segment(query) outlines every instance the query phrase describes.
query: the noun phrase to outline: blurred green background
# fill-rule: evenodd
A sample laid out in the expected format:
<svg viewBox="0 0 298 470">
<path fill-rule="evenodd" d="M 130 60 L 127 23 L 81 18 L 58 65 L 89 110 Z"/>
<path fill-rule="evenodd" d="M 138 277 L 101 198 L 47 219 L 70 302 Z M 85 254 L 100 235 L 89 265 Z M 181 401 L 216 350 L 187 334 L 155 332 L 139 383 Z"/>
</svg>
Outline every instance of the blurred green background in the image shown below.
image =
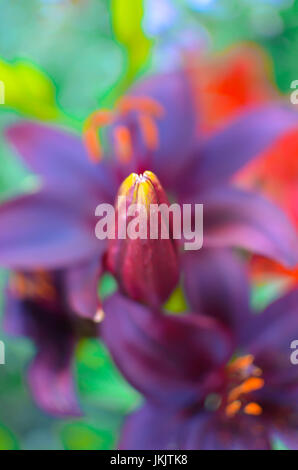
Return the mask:
<svg viewBox="0 0 298 470">
<path fill-rule="evenodd" d="M 80 130 L 85 118 L 98 107 L 110 105 L 139 76 L 157 70 L 175 67 L 181 60 L 181 51 L 187 48 L 194 50 L 207 46 L 212 50 L 220 50 L 233 43 L 245 40 L 255 41 L 267 50 L 273 61 L 276 82 L 283 93 L 290 93 L 290 83 L 298 77 L 298 62 L 295 51 L 298 51 L 298 1 L 286 0 L 106 0 L 0 0 L 0 78 L 5 84 L 5 104 L 0 106 L 0 131 L 18 115 L 53 121 Z M 74 420 L 60 420 L 47 416 L 36 407 L 28 391 L 25 374 L 27 365 L 33 354 L 33 347 L 29 340 L 8 338 L 0 329 L 0 338 L 6 345 L 6 365 L 0 365 L 0 449 L 114 449 L 124 416 L 140 403 L 141 398 L 121 377 L 103 345 L 95 340 L 84 340 L 78 347 L 76 357 L 76 370 L 79 393 L 85 417 Z M 4 199 L 13 194 L 29 189 L 36 181 L 21 166 L 2 139 L 0 143 L 1 166 L 0 179 L 0 198 Z M 264 303 L 270 292 L 258 292 L 254 299 L 256 305 Z M 100 291 L 105 295 L 111 287 L 109 279 L 105 279 Z"/>
</svg>

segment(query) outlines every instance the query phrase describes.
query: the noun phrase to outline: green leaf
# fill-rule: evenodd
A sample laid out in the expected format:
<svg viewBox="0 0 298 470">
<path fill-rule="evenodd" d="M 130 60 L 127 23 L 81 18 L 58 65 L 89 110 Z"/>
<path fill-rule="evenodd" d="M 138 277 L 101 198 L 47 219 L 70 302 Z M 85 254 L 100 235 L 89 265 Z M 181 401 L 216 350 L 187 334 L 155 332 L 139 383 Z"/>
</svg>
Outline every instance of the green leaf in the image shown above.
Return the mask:
<svg viewBox="0 0 298 470">
<path fill-rule="evenodd" d="M 140 402 L 139 394 L 130 386 L 120 374 L 113 362 L 107 350 L 102 343 L 97 340 L 83 340 L 80 344 L 77 351 L 78 384 L 81 393 L 88 403 L 107 410 L 125 413 L 132 411 Z"/>
<path fill-rule="evenodd" d="M 67 450 L 109 450 L 113 449 L 114 441 L 114 434 L 111 430 L 98 428 L 95 427 L 83 422 L 77 422 L 75 423 L 70 423 L 65 425 L 61 432 L 61 436 L 63 447 Z"/>
<path fill-rule="evenodd" d="M 125 48 L 127 53 L 127 68 L 124 80 L 125 85 L 129 84 L 145 65 L 148 60 L 152 42 L 145 36 L 142 26 L 142 22 L 144 13 L 143 0 L 111 0 L 111 6 L 112 24 L 115 36 L 118 42 L 122 44 Z"/>
<path fill-rule="evenodd" d="M 282 441 L 276 438 L 277 439 L 274 439 L 272 446 L 273 444 L 273 449 L 276 450 L 291 450 L 289 449 L 284 445 Z"/>
<path fill-rule="evenodd" d="M 177 314 L 184 312 L 187 310 L 187 305 L 183 290 L 179 285 L 174 291 L 164 306 L 164 308 L 167 312 Z"/>
<path fill-rule="evenodd" d="M 117 287 L 117 283 L 115 279 L 112 275 L 108 274 L 104 274 L 101 279 L 100 281 L 99 288 L 99 296 L 101 300 L 103 300 L 107 297 L 111 295 L 116 291 Z"/>
<path fill-rule="evenodd" d="M 251 304 L 253 309 L 257 311 L 261 311 L 265 309 L 268 305 L 280 297 L 285 290 L 287 286 L 286 281 L 282 280 L 273 280 L 270 282 L 255 286 L 253 286 Z"/>
<path fill-rule="evenodd" d="M 48 120 L 57 119 L 59 112 L 55 102 L 55 89 L 53 83 L 45 74 L 29 61 L 21 60 L 16 60 L 12 64 L 0 59 L 0 82 L 3 93 L 3 98 L 4 104 L 1 105 L 40 119 Z"/>
<path fill-rule="evenodd" d="M 273 58 L 275 77 L 277 84 L 281 91 L 287 94 L 290 94 L 291 90 L 290 86 L 292 81 L 298 78 L 298 67 L 297 58 L 293 51 L 296 51 L 298 46 L 298 20 L 297 16 L 298 0 L 295 0 L 290 7 L 285 9 L 280 12 L 280 16 L 283 24 L 283 29 L 279 34 L 272 38 L 262 40 L 262 45 L 266 48 Z"/>
<path fill-rule="evenodd" d="M 10 430 L 5 427 L 4 425 L 0 424 L 0 450 L 15 450 L 19 449 L 19 446 L 17 440 Z"/>
</svg>

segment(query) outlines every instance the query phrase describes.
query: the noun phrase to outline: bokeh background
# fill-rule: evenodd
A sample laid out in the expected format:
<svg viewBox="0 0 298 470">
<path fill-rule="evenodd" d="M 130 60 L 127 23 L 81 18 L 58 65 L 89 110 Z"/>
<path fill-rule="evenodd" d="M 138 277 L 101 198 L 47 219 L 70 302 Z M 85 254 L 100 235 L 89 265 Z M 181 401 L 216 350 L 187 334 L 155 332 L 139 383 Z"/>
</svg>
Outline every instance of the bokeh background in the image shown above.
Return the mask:
<svg viewBox="0 0 298 470">
<path fill-rule="evenodd" d="M 212 51 L 222 51 L 232 44 L 244 41 L 252 41 L 264 48 L 273 64 L 274 78 L 280 91 L 290 95 L 290 83 L 298 77 L 298 1 L 290 0 L 72 0 L 0 0 L 0 79 L 5 85 L 5 104 L 0 104 L 0 133 L 17 116 L 27 116 L 64 125 L 80 130 L 86 117 L 97 108 L 110 105 L 131 83 L 144 74 L 172 68 L 181 63 L 183 54 L 207 48 Z M 6 344 L 6 365 L 0 365 L 0 449 L 114 449 L 124 416 L 140 403 L 141 397 L 121 377 L 104 346 L 95 340 L 85 340 L 79 344 L 76 355 L 76 373 L 84 418 L 63 420 L 47 416 L 37 408 L 29 394 L 25 376 L 26 367 L 34 352 L 30 340 L 7 338 L 0 328 L 0 339 Z M 36 184 L 35 179 L 20 164 L 2 137 L 0 143 L 0 200 L 27 190 Z M 262 306 L 274 292 L 275 287 L 266 285 L 266 289 L 256 289 L 253 301 Z M 114 288 L 111 278 L 106 277 L 100 287 L 103 296 Z M 3 285 L 6 273 L 1 271 L 1 284 Z"/>
</svg>

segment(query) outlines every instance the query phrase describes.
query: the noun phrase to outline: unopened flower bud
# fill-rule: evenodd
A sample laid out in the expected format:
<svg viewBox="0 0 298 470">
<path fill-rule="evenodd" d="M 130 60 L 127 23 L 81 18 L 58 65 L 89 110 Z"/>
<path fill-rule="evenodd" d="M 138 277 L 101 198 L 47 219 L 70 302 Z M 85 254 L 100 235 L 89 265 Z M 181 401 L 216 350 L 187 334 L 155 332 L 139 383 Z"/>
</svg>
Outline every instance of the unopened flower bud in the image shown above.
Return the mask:
<svg viewBox="0 0 298 470">
<path fill-rule="evenodd" d="M 151 171 L 147 171 L 142 175 L 132 174 L 121 184 L 116 201 L 115 239 L 109 241 L 109 246 L 107 256 L 107 266 L 117 279 L 121 288 L 124 293 L 135 300 L 146 303 L 154 307 L 160 306 L 168 297 L 178 282 L 179 273 L 177 244 L 173 238 L 173 215 L 169 208 L 169 203 L 165 193 L 157 177 Z"/>
</svg>

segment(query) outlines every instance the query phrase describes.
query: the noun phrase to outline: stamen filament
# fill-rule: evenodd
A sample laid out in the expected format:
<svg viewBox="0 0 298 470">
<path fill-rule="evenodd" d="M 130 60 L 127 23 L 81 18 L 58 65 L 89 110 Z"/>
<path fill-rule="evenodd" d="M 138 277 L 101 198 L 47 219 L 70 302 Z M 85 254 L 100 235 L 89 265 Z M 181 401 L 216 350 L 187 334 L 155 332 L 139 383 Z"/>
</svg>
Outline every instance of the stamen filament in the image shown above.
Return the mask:
<svg viewBox="0 0 298 470">
<path fill-rule="evenodd" d="M 95 163 L 96 163 L 101 160 L 102 156 L 102 150 L 99 137 L 98 136 L 96 128 L 90 127 L 89 129 L 85 130 L 83 136 L 84 142 L 88 152 L 90 159 Z"/>
<path fill-rule="evenodd" d="M 159 141 L 158 130 L 156 125 L 154 121 L 151 117 L 151 116 L 145 114 L 141 114 L 139 117 L 139 122 L 141 130 L 145 143 L 149 150 L 153 151 L 157 149 L 159 145 Z"/>
<path fill-rule="evenodd" d="M 121 162 L 126 163 L 130 161 L 132 157 L 132 144 L 131 137 L 129 129 L 125 126 L 120 126 L 120 125 L 115 129 L 114 133 L 116 144 L 116 152 L 118 157 Z"/>
<path fill-rule="evenodd" d="M 228 396 L 228 400 L 231 401 L 237 400 L 240 395 L 248 393 L 261 389 L 264 385 L 264 381 L 262 378 L 254 377 L 250 377 L 240 385 L 231 390 L 231 391 Z"/>
<path fill-rule="evenodd" d="M 123 118 L 127 114 L 134 111 L 137 113 L 137 119 L 146 147 L 151 151 L 157 150 L 159 143 L 159 135 L 157 126 L 154 120 L 164 117 L 165 111 L 163 106 L 157 101 L 149 97 L 126 96 L 122 98 L 118 103 L 115 111 L 105 110 L 97 111 L 90 115 L 85 124 L 83 134 L 83 138 L 91 160 L 96 163 L 101 160 L 103 154 L 100 137 L 98 132 L 100 128 L 111 124 L 119 118 Z M 122 163 L 126 163 L 131 160 L 133 153 L 133 148 L 132 137 L 130 131 L 126 126 L 119 124 L 114 131 L 117 156 Z"/>
<path fill-rule="evenodd" d="M 241 401 L 237 400 L 236 400 L 226 406 L 225 411 L 225 412 L 228 417 L 232 417 L 236 415 L 240 409 L 241 407 Z"/>
<path fill-rule="evenodd" d="M 100 110 L 102 111 L 97 111 L 90 115 L 85 124 L 83 134 L 83 138 L 91 160 L 96 163 L 101 160 L 102 156 L 102 149 L 100 139 L 98 134 L 98 130 L 102 127 L 106 125 L 111 124 L 113 120 L 113 113 L 108 110 Z"/>
</svg>

